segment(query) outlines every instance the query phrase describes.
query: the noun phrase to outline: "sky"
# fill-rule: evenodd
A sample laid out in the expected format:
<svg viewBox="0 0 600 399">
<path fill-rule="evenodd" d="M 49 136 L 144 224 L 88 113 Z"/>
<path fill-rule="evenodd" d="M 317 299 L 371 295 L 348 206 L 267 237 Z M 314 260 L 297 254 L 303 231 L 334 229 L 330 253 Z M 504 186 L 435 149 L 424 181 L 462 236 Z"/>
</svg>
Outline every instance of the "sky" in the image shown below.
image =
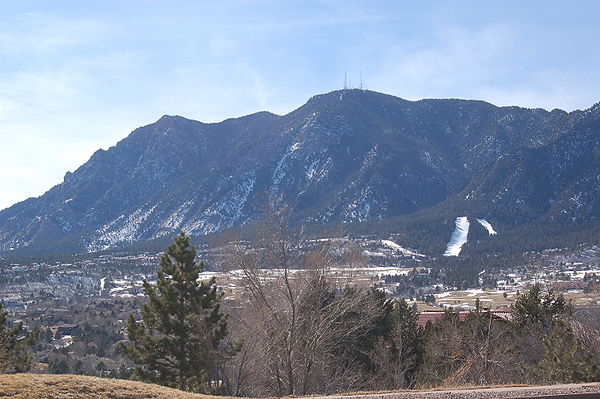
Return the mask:
<svg viewBox="0 0 600 399">
<path fill-rule="evenodd" d="M 588 108 L 600 100 L 600 1 L 590 0 L 555 1 L 551 0 L 455 1 L 351 0 L 309 1 L 241 0 L 237 1 L 133 0 L 82 1 L 78 0 L 0 0 L 0 209 L 41 194 L 62 181 L 65 173 L 77 169 L 97 150 L 110 148 L 138 127 L 152 123 L 166 113 L 211 123 L 264 110 L 284 115 L 306 102 L 311 96 L 343 88 L 345 71 L 351 85 L 357 86 L 361 79 L 365 88 L 412 100 L 427 98 L 453 98 L 480 99 L 496 104 L 571 110 Z"/>
</svg>

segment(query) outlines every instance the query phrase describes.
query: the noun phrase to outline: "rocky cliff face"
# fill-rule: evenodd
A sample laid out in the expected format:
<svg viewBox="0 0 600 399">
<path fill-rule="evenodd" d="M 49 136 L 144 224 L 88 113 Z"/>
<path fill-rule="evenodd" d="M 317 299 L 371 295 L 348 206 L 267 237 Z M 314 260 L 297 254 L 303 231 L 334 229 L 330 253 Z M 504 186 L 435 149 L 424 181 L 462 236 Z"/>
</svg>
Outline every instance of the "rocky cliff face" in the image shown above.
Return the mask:
<svg viewBox="0 0 600 399">
<path fill-rule="evenodd" d="M 380 93 L 358 90 L 346 90 L 315 96 L 298 109 L 282 117 L 264 112 L 209 125 L 176 116 L 164 116 L 155 123 L 138 129 L 107 151 L 99 150 L 88 161 L 41 197 L 29 199 L 0 212 L 0 250 L 48 244 L 66 250 L 98 250 L 186 231 L 192 234 L 206 234 L 259 219 L 267 197 L 280 197 L 293 206 L 297 222 L 318 223 L 379 220 L 447 205 L 448 212 L 458 212 L 462 209 L 477 209 L 481 216 L 493 217 L 511 228 L 546 217 L 561 223 L 583 224 L 596 221 L 600 215 L 600 106 L 572 113 L 496 106 L 480 101 L 448 100 L 425 100 L 412 102 Z"/>
</svg>

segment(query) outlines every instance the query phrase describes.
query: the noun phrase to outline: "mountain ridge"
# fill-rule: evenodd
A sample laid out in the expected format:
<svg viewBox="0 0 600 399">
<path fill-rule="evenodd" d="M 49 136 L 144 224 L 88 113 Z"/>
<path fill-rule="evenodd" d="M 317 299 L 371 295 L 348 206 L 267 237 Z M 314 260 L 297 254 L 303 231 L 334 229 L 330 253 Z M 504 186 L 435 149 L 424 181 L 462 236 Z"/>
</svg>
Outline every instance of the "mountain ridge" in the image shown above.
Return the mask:
<svg viewBox="0 0 600 399">
<path fill-rule="evenodd" d="M 512 229 L 545 218 L 582 223 L 599 218 L 600 176 L 599 167 L 600 103 L 582 111 L 570 111 L 501 107 L 479 100 L 429 99 L 410 101 L 385 94 L 354 89 L 336 91 L 311 97 L 306 104 L 283 116 L 264 111 L 209 124 L 166 114 L 153 123 L 136 129 L 109 149 L 96 151 L 89 160 L 40 197 L 27 199 L 0 212 L 0 251 L 53 243 L 59 249 L 96 251 L 175 234 L 177 230 L 202 235 L 260 220 L 262 204 L 268 196 L 283 197 L 293 206 L 297 223 L 321 224 L 375 221 L 437 209 L 447 209 L 443 220 L 453 220 L 462 209 L 477 209 L 480 217 L 496 219 L 501 227 Z"/>
</svg>

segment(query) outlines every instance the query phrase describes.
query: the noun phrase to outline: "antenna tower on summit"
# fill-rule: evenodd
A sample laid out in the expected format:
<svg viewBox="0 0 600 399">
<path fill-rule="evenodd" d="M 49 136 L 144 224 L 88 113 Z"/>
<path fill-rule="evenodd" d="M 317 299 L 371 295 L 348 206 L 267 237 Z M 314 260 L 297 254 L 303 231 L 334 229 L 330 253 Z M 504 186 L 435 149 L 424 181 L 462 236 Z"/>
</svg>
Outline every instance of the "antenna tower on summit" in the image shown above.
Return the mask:
<svg viewBox="0 0 600 399">
<path fill-rule="evenodd" d="M 347 77 L 347 70 L 345 70 L 344 79 L 344 85 L 343 89 L 346 90 L 348 90 Z"/>
</svg>

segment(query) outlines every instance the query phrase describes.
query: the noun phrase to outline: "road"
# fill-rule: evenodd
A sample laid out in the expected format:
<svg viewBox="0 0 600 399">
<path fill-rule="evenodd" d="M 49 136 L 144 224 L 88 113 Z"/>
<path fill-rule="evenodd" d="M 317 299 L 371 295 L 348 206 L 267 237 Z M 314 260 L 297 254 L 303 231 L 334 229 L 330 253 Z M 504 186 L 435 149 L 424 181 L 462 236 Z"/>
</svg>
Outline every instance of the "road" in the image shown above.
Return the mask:
<svg viewBox="0 0 600 399">
<path fill-rule="evenodd" d="M 567 384 L 544 386 L 526 386 L 494 388 L 460 389 L 417 391 L 382 392 L 339 395 L 317 397 L 295 398 L 296 399 L 464 399 L 515 399 L 519 398 L 540 399 L 600 399 L 600 383 L 586 383 L 582 384 Z"/>
</svg>

